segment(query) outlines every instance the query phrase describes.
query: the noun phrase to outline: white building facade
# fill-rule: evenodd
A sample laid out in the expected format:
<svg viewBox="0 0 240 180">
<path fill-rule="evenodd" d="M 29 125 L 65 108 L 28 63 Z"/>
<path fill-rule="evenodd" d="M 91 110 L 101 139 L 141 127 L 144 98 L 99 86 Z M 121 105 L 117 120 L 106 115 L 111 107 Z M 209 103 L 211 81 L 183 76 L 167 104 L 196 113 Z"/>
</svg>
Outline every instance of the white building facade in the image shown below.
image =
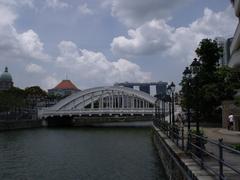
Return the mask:
<svg viewBox="0 0 240 180">
<path fill-rule="evenodd" d="M 240 24 L 239 22 L 233 38 L 230 49 L 230 53 L 231 57 L 229 62 L 229 66 L 235 68 L 240 68 Z M 239 19 L 240 15 L 240 0 L 231 0 L 232 3 L 234 8 L 235 14 Z"/>
</svg>

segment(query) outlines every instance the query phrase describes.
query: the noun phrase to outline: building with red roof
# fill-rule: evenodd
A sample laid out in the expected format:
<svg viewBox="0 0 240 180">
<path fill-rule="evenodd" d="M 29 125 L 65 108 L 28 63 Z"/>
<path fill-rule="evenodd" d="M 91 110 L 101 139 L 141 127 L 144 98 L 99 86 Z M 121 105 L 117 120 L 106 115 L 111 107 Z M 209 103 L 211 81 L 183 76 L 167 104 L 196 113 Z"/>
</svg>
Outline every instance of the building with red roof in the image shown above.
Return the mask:
<svg viewBox="0 0 240 180">
<path fill-rule="evenodd" d="M 49 89 L 48 92 L 49 95 L 52 95 L 64 97 L 68 96 L 72 94 L 80 91 L 80 89 L 79 89 L 75 86 L 71 80 L 62 80 L 61 82 L 52 89 Z"/>
</svg>

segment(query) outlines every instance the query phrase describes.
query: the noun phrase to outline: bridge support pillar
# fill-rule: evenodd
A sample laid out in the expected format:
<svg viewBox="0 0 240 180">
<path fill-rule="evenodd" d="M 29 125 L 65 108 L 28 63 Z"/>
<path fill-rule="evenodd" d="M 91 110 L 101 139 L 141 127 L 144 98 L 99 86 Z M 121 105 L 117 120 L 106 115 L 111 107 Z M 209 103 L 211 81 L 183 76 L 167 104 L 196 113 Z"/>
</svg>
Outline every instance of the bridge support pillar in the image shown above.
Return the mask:
<svg viewBox="0 0 240 180">
<path fill-rule="evenodd" d="M 43 119 L 42 121 L 42 125 L 43 127 L 47 127 L 48 125 L 48 121 L 47 123 L 46 119 Z"/>
<path fill-rule="evenodd" d="M 122 107 L 124 110 L 124 102 L 125 104 L 124 100 L 123 91 L 121 96 L 122 100 Z"/>
<path fill-rule="evenodd" d="M 113 110 L 114 106 L 113 107 L 114 100 L 113 92 L 112 90 L 111 99 L 111 107 Z"/>
<path fill-rule="evenodd" d="M 94 108 L 93 95 L 94 94 L 91 94 L 91 109 L 95 109 Z"/>
<path fill-rule="evenodd" d="M 134 108 L 134 96 L 132 96 L 130 97 L 131 101 L 131 107 L 129 108 Z"/>
</svg>

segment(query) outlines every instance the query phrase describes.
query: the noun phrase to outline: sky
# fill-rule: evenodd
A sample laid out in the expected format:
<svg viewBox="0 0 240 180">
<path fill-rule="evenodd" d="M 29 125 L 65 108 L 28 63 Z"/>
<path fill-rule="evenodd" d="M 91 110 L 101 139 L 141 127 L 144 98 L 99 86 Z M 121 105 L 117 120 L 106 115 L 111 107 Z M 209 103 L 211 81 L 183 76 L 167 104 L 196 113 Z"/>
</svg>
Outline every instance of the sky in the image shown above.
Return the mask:
<svg viewBox="0 0 240 180">
<path fill-rule="evenodd" d="M 0 73 L 4 71 L 4 67 L 8 65 L 9 71 L 13 77 L 15 86 L 22 88 L 37 85 L 44 89 L 54 88 L 62 80 L 67 78 L 71 80 L 81 89 L 91 88 L 91 87 L 112 85 L 117 82 L 148 82 L 155 81 L 174 82 L 178 85 L 182 77 L 182 73 L 196 55 L 194 52 L 202 38 L 233 37 L 238 21 L 229 0 L 122 0 L 20 0 L 0 0 Z"/>
</svg>

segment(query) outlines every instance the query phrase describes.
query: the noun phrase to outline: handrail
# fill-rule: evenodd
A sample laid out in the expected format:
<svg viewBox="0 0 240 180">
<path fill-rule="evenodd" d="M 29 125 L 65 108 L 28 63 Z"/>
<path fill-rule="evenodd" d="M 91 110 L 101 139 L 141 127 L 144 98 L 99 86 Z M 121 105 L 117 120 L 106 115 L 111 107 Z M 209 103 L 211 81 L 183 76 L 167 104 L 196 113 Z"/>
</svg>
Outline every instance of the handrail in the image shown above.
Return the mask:
<svg viewBox="0 0 240 180">
<path fill-rule="evenodd" d="M 228 150 L 238 154 L 240 155 L 240 151 L 234 149 L 230 147 L 225 145 L 226 144 L 222 144 L 222 147 Z"/>
<path fill-rule="evenodd" d="M 165 121 L 161 121 L 160 123 L 155 121 L 155 125 L 164 131 L 167 136 L 175 142 L 177 146 L 181 148 L 183 150 L 185 150 L 185 143 L 184 138 L 185 140 L 184 132 L 184 128 L 182 127 L 180 127 L 176 125 L 172 125 Z M 181 144 L 179 144 L 179 139 L 181 142 Z"/>
<path fill-rule="evenodd" d="M 217 141 L 201 135 L 192 133 L 193 132 L 188 132 L 187 137 L 184 136 L 184 128 L 175 125 L 171 125 L 171 124 L 165 121 L 161 121 L 160 119 L 156 119 L 154 123 L 157 127 L 161 129 L 174 143 L 184 151 L 191 154 L 192 158 L 198 162 L 201 166 L 201 167 L 211 171 L 220 179 L 218 180 L 226 180 L 226 178 L 223 169 L 224 166 L 229 168 L 230 169 L 238 175 L 240 175 L 240 170 L 235 168 L 229 161 L 224 160 L 224 156 L 223 152 L 227 150 L 228 151 L 233 152 L 238 155 L 240 155 L 240 151 L 236 150 L 231 147 L 228 146 L 222 142 L 224 140 L 220 139 Z M 218 170 L 214 169 L 205 163 L 204 158 L 204 154 L 210 156 L 215 161 L 218 163 Z M 218 148 L 218 153 L 212 153 L 205 149 L 205 145 L 203 144 L 206 144 L 209 143 L 216 147 L 217 150 Z M 187 146 L 185 146 L 184 141 L 185 138 L 187 138 Z M 179 139 L 183 143 L 179 144 Z"/>
<path fill-rule="evenodd" d="M 189 142 L 188 142 L 190 154 L 194 157 L 198 157 L 198 163 L 200 163 L 203 168 L 210 169 L 215 175 L 219 177 L 219 180 L 225 180 L 224 172 L 223 170 L 223 166 L 225 166 L 229 168 L 233 171 L 239 175 L 240 175 L 240 170 L 239 170 L 234 167 L 228 162 L 224 160 L 223 155 L 223 151 L 226 150 L 236 153 L 238 155 L 240 155 L 240 151 L 238 151 L 222 143 L 223 139 L 219 139 L 218 142 L 211 140 L 206 137 L 200 135 L 194 134 L 191 132 L 189 132 L 188 135 L 189 139 L 188 137 Z M 219 170 L 218 172 L 214 170 L 210 167 L 205 164 L 207 163 L 204 163 L 203 154 L 203 153 L 207 154 L 219 163 Z M 203 142 L 210 143 L 217 147 L 219 149 L 219 153 L 218 156 L 211 153 L 200 146 Z M 194 137 L 196 138 L 196 142 L 194 144 L 192 141 L 192 137 Z M 200 159 L 199 157 L 200 155 Z"/>
</svg>

